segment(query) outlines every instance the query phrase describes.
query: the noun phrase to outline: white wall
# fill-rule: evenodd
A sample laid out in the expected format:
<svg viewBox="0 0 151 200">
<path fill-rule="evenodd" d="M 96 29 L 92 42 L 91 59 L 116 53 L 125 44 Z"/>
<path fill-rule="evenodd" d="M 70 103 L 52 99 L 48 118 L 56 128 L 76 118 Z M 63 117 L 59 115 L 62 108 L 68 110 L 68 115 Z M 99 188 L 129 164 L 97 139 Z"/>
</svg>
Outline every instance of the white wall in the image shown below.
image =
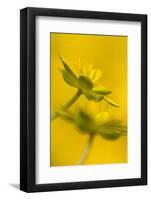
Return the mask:
<svg viewBox="0 0 151 200">
<path fill-rule="evenodd" d="M 30 0 L 5 0 L 0 2 L 0 137 L 0 199 L 9 199 L 34 200 L 63 199 L 112 199 L 121 200 L 137 198 L 148 200 L 151 193 L 151 187 L 149 186 L 128 187 L 118 188 L 85 190 L 77 191 L 73 191 L 27 194 L 22 192 L 17 189 L 17 185 L 19 184 L 19 9 L 29 6 L 57 8 L 78 9 L 105 11 L 121 12 L 144 13 L 150 15 L 148 16 L 149 36 L 151 32 L 150 14 L 151 6 L 150 0 L 127 0 L 123 1 L 119 0 L 107 0 L 103 1 L 99 0 L 77 0 L 73 1 L 69 0 L 36 0 L 38 1 Z M 151 160 L 149 157 L 149 185 L 151 182 L 151 175 L 150 170 L 151 164 Z M 149 123 L 151 119 L 151 110 L 149 105 L 149 113 Z M 149 144 L 149 153 L 151 149 L 151 142 Z M 148 55 L 149 59 L 149 66 L 151 59 Z M 149 85 L 151 84 L 151 80 L 149 78 Z M 150 135 L 149 136 L 148 141 L 150 141 L 151 139 Z M 150 38 L 149 37 L 148 44 L 150 44 Z M 149 46 L 149 56 L 150 54 L 150 45 Z M 148 131 L 150 134 L 150 126 Z M 148 73 L 150 75 L 150 68 Z M 149 100 L 151 100 L 149 93 Z"/>
</svg>

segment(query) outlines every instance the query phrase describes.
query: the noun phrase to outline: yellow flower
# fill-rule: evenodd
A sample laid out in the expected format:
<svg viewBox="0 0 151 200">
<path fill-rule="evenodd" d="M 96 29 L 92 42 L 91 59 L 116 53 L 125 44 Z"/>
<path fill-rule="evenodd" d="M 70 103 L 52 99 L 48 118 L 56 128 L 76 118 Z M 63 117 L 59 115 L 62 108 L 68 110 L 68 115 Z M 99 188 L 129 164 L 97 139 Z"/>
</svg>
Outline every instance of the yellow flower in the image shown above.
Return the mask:
<svg viewBox="0 0 151 200">
<path fill-rule="evenodd" d="M 77 70 L 78 70 L 77 74 L 72 71 L 67 63 L 60 57 L 59 57 L 63 65 L 63 69 L 61 69 L 62 75 L 65 82 L 69 85 L 73 87 L 78 89 L 76 93 L 67 103 L 63 105 L 61 109 L 63 110 L 67 110 L 82 94 L 89 100 L 97 102 L 104 100 L 114 107 L 120 107 L 115 103 L 106 96 L 112 93 L 111 91 L 102 86 L 97 86 L 98 82 L 99 84 L 103 73 L 100 69 L 95 68 L 91 65 L 87 66 L 85 65 L 81 65 L 79 61 L 79 63 L 77 66 Z M 52 113 L 51 120 L 53 120 L 59 116 L 59 112 Z"/>
<path fill-rule="evenodd" d="M 77 64 L 75 64 L 77 69 L 77 73 L 80 77 L 81 76 L 87 77 L 92 83 L 94 87 L 97 83 L 100 83 L 102 77 L 103 71 L 99 70 L 101 69 L 94 68 L 92 64 L 83 64 L 82 66 L 80 59 Z"/>
<path fill-rule="evenodd" d="M 80 93 L 86 96 L 87 99 L 98 102 L 104 99 L 106 101 L 113 106 L 118 107 L 119 107 L 116 103 L 112 101 L 108 98 L 106 96 L 112 93 L 111 91 L 100 85 L 101 86 L 97 86 L 101 79 L 103 72 L 99 69 L 95 68 L 91 65 L 85 66 L 87 65 L 81 65 L 80 60 L 79 63 L 77 65 L 77 73 L 74 73 L 66 62 L 60 57 L 60 59 L 62 63 L 64 68 L 61 70 L 62 74 L 63 77 L 66 83 L 71 86 L 77 88 Z"/>
</svg>

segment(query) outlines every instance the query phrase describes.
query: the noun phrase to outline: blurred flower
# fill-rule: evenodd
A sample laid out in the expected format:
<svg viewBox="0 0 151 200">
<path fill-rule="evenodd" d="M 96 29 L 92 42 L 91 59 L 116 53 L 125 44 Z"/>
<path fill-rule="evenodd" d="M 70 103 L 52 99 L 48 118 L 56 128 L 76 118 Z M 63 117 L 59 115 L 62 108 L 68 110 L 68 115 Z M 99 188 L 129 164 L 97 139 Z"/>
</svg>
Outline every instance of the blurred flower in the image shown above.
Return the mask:
<svg viewBox="0 0 151 200">
<path fill-rule="evenodd" d="M 75 113 L 74 114 L 67 111 L 62 110 L 58 111 L 61 117 L 69 121 L 78 127 L 79 130 L 84 133 L 94 134 L 98 134 L 104 138 L 106 139 L 113 140 L 119 138 L 120 136 L 124 136 L 127 131 L 127 127 L 123 125 L 122 124 L 120 120 L 115 119 L 112 116 L 109 112 L 100 112 L 95 115 L 90 115 L 84 110 L 80 109 Z"/>
<path fill-rule="evenodd" d="M 71 123 L 73 123 L 81 132 L 82 133 L 87 133 L 89 134 L 89 138 L 85 147 L 77 164 L 83 164 L 85 161 L 88 155 L 90 149 L 92 145 L 94 138 L 95 135 L 98 134 L 104 138 L 104 139 L 111 140 L 115 140 L 119 138 L 121 136 L 125 136 L 127 132 L 127 127 L 123 125 L 122 124 L 119 120 L 115 120 L 111 115 L 109 112 L 98 112 L 95 114 L 90 115 L 86 110 L 79 109 L 74 114 L 67 111 L 61 110 L 58 111 L 60 116 L 64 119 L 65 119 Z"/>
</svg>

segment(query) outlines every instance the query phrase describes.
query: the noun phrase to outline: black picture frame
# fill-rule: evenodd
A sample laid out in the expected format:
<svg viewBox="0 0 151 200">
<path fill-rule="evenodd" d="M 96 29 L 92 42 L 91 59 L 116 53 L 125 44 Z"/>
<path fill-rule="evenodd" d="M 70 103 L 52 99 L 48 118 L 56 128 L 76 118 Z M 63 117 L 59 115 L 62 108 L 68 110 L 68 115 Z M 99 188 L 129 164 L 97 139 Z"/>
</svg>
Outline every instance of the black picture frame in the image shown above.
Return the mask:
<svg viewBox="0 0 151 200">
<path fill-rule="evenodd" d="M 147 15 L 141 14 L 132 14 L 120 13 L 102 12 L 69 10 L 59 9 L 37 8 L 28 7 L 28 8 L 21 9 L 20 14 L 20 190 L 27 192 L 40 192 L 49 191 L 81 189 L 115 187 L 127 186 L 140 185 L 147 185 Z M 35 20 L 37 16 L 47 16 L 62 17 L 75 18 L 92 19 L 115 20 L 135 22 L 141 22 L 141 156 L 141 178 L 124 179 L 116 180 L 110 180 L 90 181 L 80 182 L 60 183 L 40 184 L 36 184 L 35 180 L 36 178 L 36 169 L 35 156 L 36 152 L 35 147 L 36 146 L 35 139 L 36 135 L 35 122 L 35 113 L 36 109 L 35 107 L 36 97 L 35 90 L 36 86 L 35 82 L 36 78 L 35 74 L 36 70 L 35 59 Z"/>
</svg>

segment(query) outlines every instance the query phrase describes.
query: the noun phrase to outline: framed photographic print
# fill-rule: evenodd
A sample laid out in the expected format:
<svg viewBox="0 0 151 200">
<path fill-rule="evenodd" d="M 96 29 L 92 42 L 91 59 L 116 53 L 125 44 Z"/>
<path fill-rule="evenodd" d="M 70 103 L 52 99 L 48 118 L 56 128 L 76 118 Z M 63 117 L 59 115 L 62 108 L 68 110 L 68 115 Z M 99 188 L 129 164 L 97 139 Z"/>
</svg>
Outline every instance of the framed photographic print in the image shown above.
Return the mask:
<svg viewBox="0 0 151 200">
<path fill-rule="evenodd" d="M 128 186 L 137 185 L 147 185 L 147 16 L 142 14 L 132 14 L 86 11 L 69 10 L 38 8 L 26 8 L 21 10 L 20 15 L 20 134 L 20 189 L 27 192 L 32 192 L 79 189 Z"/>
</svg>

